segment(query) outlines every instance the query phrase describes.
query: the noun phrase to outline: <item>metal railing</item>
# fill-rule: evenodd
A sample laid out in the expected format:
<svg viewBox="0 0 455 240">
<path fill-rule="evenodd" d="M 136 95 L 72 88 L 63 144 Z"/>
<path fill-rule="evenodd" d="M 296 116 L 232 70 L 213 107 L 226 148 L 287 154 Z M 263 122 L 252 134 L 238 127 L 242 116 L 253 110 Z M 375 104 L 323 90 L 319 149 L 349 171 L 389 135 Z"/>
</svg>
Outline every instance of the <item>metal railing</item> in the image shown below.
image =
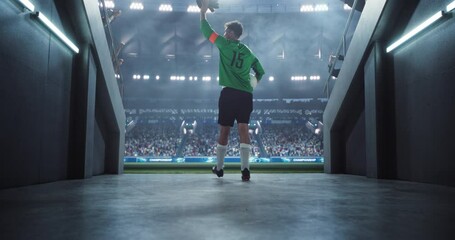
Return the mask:
<svg viewBox="0 0 455 240">
<path fill-rule="evenodd" d="M 358 1 L 359 0 L 354 0 L 348 19 L 345 25 L 341 39 L 337 49 L 335 55 L 332 55 L 329 60 L 329 75 L 324 86 L 324 91 L 327 95 L 327 100 L 328 98 L 329 100 L 331 91 L 330 90 L 330 81 L 334 75 L 338 76 L 339 70 L 340 72 L 341 66 L 339 69 L 335 69 L 335 67 L 338 61 L 343 61 L 347 51 L 346 40 L 346 35 L 351 24 L 356 8 Z"/>
<path fill-rule="evenodd" d="M 118 47 L 116 47 L 112 33 L 110 25 L 110 16 L 105 4 L 105 0 L 100 0 L 101 5 L 100 6 L 100 11 L 105 31 L 107 42 L 111 56 L 113 67 L 114 67 L 115 75 L 120 93 L 120 94 L 123 99 L 124 95 L 123 77 L 120 70 L 121 61 L 122 60 L 118 58 L 118 50 L 121 46 L 120 47 L 121 43 L 120 42 Z"/>
</svg>

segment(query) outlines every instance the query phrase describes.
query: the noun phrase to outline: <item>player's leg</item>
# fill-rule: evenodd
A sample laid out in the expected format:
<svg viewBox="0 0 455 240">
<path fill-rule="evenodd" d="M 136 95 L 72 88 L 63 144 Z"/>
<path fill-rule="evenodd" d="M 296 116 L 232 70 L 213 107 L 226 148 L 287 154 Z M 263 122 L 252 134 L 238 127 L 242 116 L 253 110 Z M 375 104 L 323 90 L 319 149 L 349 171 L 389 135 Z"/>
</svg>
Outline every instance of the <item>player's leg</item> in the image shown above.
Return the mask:
<svg viewBox="0 0 455 240">
<path fill-rule="evenodd" d="M 224 88 L 221 92 L 218 104 L 219 109 L 218 118 L 218 122 L 220 129 L 219 136 L 216 149 L 217 161 L 217 166 L 212 169 L 212 173 L 213 172 L 219 177 L 223 176 L 224 161 L 227 150 L 228 141 L 230 130 L 233 125 L 235 120 L 234 115 L 232 109 L 232 95 L 229 89 Z"/>
<path fill-rule="evenodd" d="M 247 181 L 250 179 L 250 174 L 249 161 L 251 148 L 248 123 L 249 123 L 251 113 L 253 109 L 252 104 L 252 94 L 248 93 L 241 93 L 238 99 L 242 99 L 242 104 L 239 105 L 238 114 L 236 115 L 238 126 L 238 130 L 240 141 L 240 154 L 241 162 L 242 180 Z"/>
<path fill-rule="evenodd" d="M 245 181 L 249 181 L 250 177 L 250 173 L 249 162 L 251 148 L 249 135 L 248 130 L 248 124 L 246 123 L 238 123 L 238 129 L 240 140 L 240 149 L 239 147 L 241 163 L 242 180 Z"/>
<path fill-rule="evenodd" d="M 249 144 L 250 144 L 250 139 L 248 123 L 238 123 L 238 132 L 240 140 L 240 143 Z"/>
<path fill-rule="evenodd" d="M 220 125 L 220 129 L 217 147 L 216 150 L 217 161 L 217 165 L 216 167 L 218 171 L 223 169 L 224 167 L 224 162 L 225 156 L 227 151 L 228 139 L 230 132 L 231 127 L 229 126 L 224 126 Z"/>
</svg>

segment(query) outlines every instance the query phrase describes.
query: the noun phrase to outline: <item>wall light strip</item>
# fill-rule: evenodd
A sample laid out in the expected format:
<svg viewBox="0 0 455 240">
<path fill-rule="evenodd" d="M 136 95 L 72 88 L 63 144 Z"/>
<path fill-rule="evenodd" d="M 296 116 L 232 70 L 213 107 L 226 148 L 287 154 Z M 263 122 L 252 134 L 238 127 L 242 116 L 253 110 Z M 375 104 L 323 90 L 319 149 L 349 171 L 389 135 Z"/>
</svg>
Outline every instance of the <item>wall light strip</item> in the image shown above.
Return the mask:
<svg viewBox="0 0 455 240">
<path fill-rule="evenodd" d="M 76 53 L 79 53 L 79 48 L 70 40 L 65 36 L 65 34 L 60 31 L 45 15 L 40 12 L 36 12 L 36 15 L 41 22 L 46 26 L 53 32 L 70 48 Z"/>
<path fill-rule="evenodd" d="M 455 1 L 451 3 L 447 6 L 446 11 L 449 12 L 455 9 Z"/>
<path fill-rule="evenodd" d="M 35 7 L 30 1 L 26 0 L 19 0 L 20 3 L 26 8 L 33 12 L 35 9 Z"/>
<path fill-rule="evenodd" d="M 398 47 L 423 30 L 439 19 L 443 16 L 443 11 L 439 11 L 431 17 L 418 26 L 402 37 L 397 41 L 386 48 L 386 51 L 387 53 L 392 51 Z"/>
</svg>

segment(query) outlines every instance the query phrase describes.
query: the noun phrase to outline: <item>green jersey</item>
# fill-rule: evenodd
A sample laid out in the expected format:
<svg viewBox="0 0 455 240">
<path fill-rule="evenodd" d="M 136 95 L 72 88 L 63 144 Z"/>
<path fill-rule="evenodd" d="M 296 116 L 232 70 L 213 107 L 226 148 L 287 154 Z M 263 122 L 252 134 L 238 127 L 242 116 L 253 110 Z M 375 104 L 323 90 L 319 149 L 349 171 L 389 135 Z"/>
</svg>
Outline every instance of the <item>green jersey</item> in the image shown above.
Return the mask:
<svg viewBox="0 0 455 240">
<path fill-rule="evenodd" d="M 204 36 L 212 43 L 216 45 L 220 52 L 219 73 L 219 85 L 236 89 L 252 93 L 253 89 L 250 83 L 250 69 L 253 69 L 256 75 L 258 82 L 264 74 L 264 70 L 260 62 L 247 46 L 238 41 L 225 39 L 227 38 L 221 36 L 214 31 L 206 20 L 201 20 L 201 30 Z"/>
</svg>

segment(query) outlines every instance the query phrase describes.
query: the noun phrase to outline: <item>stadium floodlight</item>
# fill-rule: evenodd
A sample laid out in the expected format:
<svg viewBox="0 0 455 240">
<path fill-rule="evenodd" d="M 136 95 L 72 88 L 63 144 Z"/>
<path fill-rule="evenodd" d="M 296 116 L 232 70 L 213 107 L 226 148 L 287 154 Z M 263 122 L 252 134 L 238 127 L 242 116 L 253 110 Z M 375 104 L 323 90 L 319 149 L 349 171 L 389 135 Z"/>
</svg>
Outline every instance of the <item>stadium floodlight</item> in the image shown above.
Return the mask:
<svg viewBox="0 0 455 240">
<path fill-rule="evenodd" d="M 309 121 L 308 120 L 305 124 L 305 125 L 310 132 L 313 133 L 315 132 L 315 126 Z"/>
<path fill-rule="evenodd" d="M 306 76 L 291 76 L 291 81 L 301 81 L 306 80 Z"/>
<path fill-rule="evenodd" d="M 49 20 L 44 14 L 40 12 L 36 12 L 35 15 L 40 21 L 42 23 L 49 29 L 59 38 L 71 49 L 76 53 L 79 53 L 79 49 L 66 35 Z"/>
<path fill-rule="evenodd" d="M 159 7 L 159 11 L 164 12 L 172 12 L 173 10 L 172 5 L 168 4 L 161 4 Z"/>
<path fill-rule="evenodd" d="M 198 6 L 196 5 L 189 5 L 187 9 L 187 12 L 195 13 L 200 12 L 200 10 Z"/>
<path fill-rule="evenodd" d="M 455 9 L 455 1 L 453 1 L 453 2 L 448 5 L 447 4 L 446 11 L 449 12 Z"/>
<path fill-rule="evenodd" d="M 315 10 L 313 6 L 314 5 L 301 5 L 300 12 L 314 12 Z"/>
<path fill-rule="evenodd" d="M 435 14 L 429 18 L 405 35 L 395 42 L 388 47 L 386 49 L 387 54 L 388 53 L 392 51 L 419 33 L 438 20 L 443 17 L 443 11 L 440 11 Z"/>
<path fill-rule="evenodd" d="M 320 80 L 320 76 L 318 75 L 312 75 L 314 76 L 310 76 L 310 80 L 316 81 L 314 80 Z"/>
<path fill-rule="evenodd" d="M 314 10 L 315 12 L 319 12 L 328 11 L 329 9 L 327 4 L 319 4 L 315 6 Z"/>
<path fill-rule="evenodd" d="M 274 81 L 274 76 L 270 76 L 269 79 L 269 81 Z"/>
<path fill-rule="evenodd" d="M 250 121 L 250 123 L 248 125 L 249 133 L 257 135 L 260 135 L 262 133 L 262 129 L 261 125 L 259 121 Z"/>
<path fill-rule="evenodd" d="M 326 4 L 319 4 L 315 5 L 301 5 L 300 10 L 300 12 L 324 12 L 329 10 L 328 5 Z"/>
<path fill-rule="evenodd" d="M 202 81 L 209 82 L 207 81 L 211 81 L 211 77 L 209 76 L 203 76 L 202 79 Z"/>
<path fill-rule="evenodd" d="M 105 2 L 104 0 L 105 6 L 106 8 L 110 9 L 115 8 L 115 3 L 113 1 L 107 0 Z"/>
<path fill-rule="evenodd" d="M 348 4 L 344 4 L 344 10 L 351 10 L 352 9 Z"/>
<path fill-rule="evenodd" d="M 139 2 L 133 2 L 131 3 L 129 8 L 132 10 L 143 10 L 144 8 L 144 7 L 143 3 Z"/>
<path fill-rule="evenodd" d="M 160 78 L 159 74 L 158 76 L 157 74 L 155 77 L 156 80 L 159 80 Z"/>
<path fill-rule="evenodd" d="M 20 2 L 23 6 L 24 7 L 33 12 L 35 9 L 35 7 L 30 1 L 26 0 L 19 0 L 19 4 Z"/>
<path fill-rule="evenodd" d="M 148 75 L 143 75 L 143 79 L 145 80 L 149 80 L 150 78 L 150 76 Z"/>
<path fill-rule="evenodd" d="M 171 77 L 170 75 L 170 80 L 173 81 L 184 81 L 185 80 L 185 76 L 180 76 L 172 75 Z"/>
</svg>

